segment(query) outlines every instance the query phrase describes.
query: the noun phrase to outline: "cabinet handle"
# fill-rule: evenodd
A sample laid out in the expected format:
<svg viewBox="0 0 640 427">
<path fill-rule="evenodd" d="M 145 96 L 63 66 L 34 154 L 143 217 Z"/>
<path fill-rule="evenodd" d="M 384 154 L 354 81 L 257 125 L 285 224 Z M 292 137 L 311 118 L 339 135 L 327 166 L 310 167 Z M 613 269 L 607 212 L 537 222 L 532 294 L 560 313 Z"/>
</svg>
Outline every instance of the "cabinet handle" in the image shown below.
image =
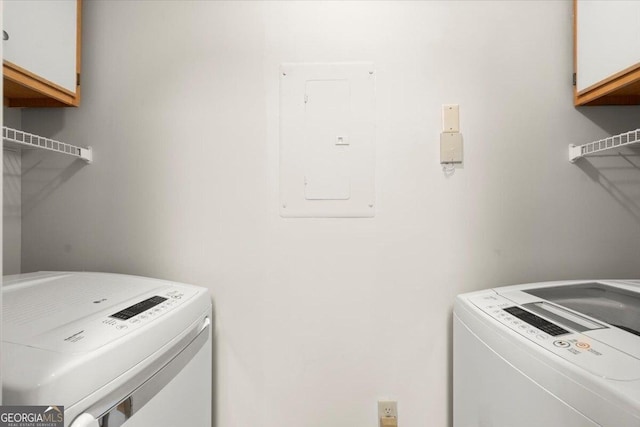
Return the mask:
<svg viewBox="0 0 640 427">
<path fill-rule="evenodd" d="M 9 39 L 9 34 L 7 32 L 3 30 L 3 40 L 5 40 L 5 41 Z"/>
</svg>

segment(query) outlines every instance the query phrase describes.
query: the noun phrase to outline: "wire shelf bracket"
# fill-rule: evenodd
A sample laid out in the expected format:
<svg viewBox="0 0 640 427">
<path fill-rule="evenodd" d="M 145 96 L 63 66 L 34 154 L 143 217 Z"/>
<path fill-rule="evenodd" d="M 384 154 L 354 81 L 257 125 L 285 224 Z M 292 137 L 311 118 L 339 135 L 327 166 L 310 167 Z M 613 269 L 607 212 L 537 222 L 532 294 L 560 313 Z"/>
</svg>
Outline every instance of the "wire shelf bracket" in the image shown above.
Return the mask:
<svg viewBox="0 0 640 427">
<path fill-rule="evenodd" d="M 3 126 L 3 142 L 7 142 L 12 145 L 18 145 L 22 148 L 42 149 L 72 156 L 80 158 L 84 160 L 88 163 L 92 163 L 93 159 L 92 147 L 80 147 L 63 142 L 47 138 L 19 130 Z"/>
<path fill-rule="evenodd" d="M 573 144 L 569 145 L 569 160 L 573 163 L 578 159 L 585 156 L 590 155 L 611 149 L 630 145 L 640 143 L 640 129 L 635 130 L 582 145 L 577 146 Z"/>
</svg>

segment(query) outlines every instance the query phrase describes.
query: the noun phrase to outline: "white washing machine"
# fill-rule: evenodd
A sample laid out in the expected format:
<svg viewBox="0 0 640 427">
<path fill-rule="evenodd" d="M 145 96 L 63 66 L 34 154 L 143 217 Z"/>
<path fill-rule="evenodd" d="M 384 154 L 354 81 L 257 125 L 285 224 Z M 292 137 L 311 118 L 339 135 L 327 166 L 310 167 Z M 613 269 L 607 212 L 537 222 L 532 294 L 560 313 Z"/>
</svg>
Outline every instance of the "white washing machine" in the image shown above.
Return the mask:
<svg viewBox="0 0 640 427">
<path fill-rule="evenodd" d="M 2 340 L 3 405 L 64 405 L 65 427 L 173 427 L 178 426 L 211 427 L 212 389 L 211 299 L 207 290 L 199 287 L 139 277 L 102 273 L 46 272 L 3 277 L 3 331 Z"/>
<path fill-rule="evenodd" d="M 454 427 L 640 427 L 640 281 L 567 281 L 510 286 L 460 295 L 456 298 L 454 312 L 453 409 Z"/>
</svg>

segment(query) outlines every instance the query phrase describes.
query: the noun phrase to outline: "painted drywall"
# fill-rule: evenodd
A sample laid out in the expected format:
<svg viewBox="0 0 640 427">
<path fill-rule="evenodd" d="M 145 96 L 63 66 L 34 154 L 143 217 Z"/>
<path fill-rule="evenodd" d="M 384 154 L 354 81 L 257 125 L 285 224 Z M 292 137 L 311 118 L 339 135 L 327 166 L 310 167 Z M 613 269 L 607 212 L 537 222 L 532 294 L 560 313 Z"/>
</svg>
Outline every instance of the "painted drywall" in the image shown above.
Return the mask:
<svg viewBox="0 0 640 427">
<path fill-rule="evenodd" d="M 3 219 L 2 240 L 3 244 L 2 253 L 3 275 L 17 274 L 21 272 L 21 151 L 5 147 L 3 151 L 3 179 Z M 21 130 L 21 109 L 3 107 L 4 125 Z"/>
<path fill-rule="evenodd" d="M 625 107 L 575 110 L 572 104 L 571 2 L 196 2 L 135 2 L 87 2 L 84 9 L 82 103 L 78 109 L 30 110 L 22 115 L 25 128 L 96 150 L 93 165 L 36 152 L 23 155 L 22 207 L 23 231 L 22 270 L 94 270 L 139 274 L 198 284 L 210 288 L 216 311 L 216 408 L 218 427 L 331 426 L 376 426 L 376 400 L 382 396 L 398 400 L 401 426 L 448 426 L 451 422 L 451 310 L 456 293 L 513 283 L 571 278 L 640 277 L 640 162 L 634 152 L 591 159 L 575 165 L 567 162 L 567 146 L 637 127 L 640 109 Z M 375 61 L 376 67 L 376 217 L 371 219 L 282 219 L 278 213 L 278 70 L 281 62 Z M 459 103 L 465 162 L 450 178 L 444 175 L 438 162 L 442 104 Z"/>
</svg>

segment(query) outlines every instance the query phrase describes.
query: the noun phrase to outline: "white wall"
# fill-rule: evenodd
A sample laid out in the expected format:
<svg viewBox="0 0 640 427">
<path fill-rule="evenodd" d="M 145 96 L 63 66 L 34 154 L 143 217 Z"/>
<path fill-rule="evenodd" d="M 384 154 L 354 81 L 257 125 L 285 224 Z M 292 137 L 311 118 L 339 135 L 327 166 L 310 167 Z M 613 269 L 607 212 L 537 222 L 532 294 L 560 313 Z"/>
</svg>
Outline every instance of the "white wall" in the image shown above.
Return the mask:
<svg viewBox="0 0 640 427">
<path fill-rule="evenodd" d="M 455 294 L 489 286 L 564 278 L 640 277 L 640 176 L 638 156 L 597 158 L 575 166 L 567 161 L 567 145 L 637 127 L 637 108 L 599 108 L 577 111 L 572 105 L 571 2 L 198 2 L 86 2 L 83 29 L 83 102 L 79 109 L 31 110 L 23 115 L 24 128 L 95 148 L 95 162 L 91 166 L 38 152 L 23 155 L 23 270 L 79 269 L 133 273 L 200 284 L 211 289 L 217 313 L 217 426 L 277 427 L 376 426 L 376 399 L 386 396 L 399 400 L 401 426 L 450 426 L 451 310 Z M 377 66 L 377 210 L 375 219 L 281 219 L 278 214 L 278 67 L 281 62 L 373 60 Z M 439 167 L 440 105 L 460 103 L 466 165 L 448 179 Z"/>
<path fill-rule="evenodd" d="M 13 149 L 8 148 L 3 150 L 3 211 L 2 258 L 4 275 L 21 273 L 21 152 Z M 21 130 L 21 109 L 3 107 L 4 125 Z"/>
</svg>

